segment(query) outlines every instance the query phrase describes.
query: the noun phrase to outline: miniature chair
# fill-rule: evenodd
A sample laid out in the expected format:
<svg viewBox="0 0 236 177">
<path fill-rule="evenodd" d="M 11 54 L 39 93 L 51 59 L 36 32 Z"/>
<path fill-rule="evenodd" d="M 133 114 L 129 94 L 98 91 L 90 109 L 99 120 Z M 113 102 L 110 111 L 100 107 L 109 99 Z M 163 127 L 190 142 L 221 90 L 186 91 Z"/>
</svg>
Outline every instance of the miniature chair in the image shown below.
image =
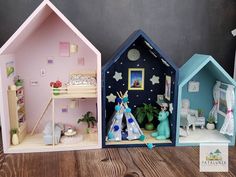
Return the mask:
<svg viewBox="0 0 236 177">
<path fill-rule="evenodd" d="M 183 99 L 182 102 L 182 106 L 180 116 L 180 126 L 181 126 L 185 128 L 186 128 L 187 135 L 189 135 L 189 127 L 192 125 L 193 132 L 195 129 L 195 123 L 198 117 L 198 111 L 196 110 L 190 109 L 190 101 L 187 99 Z"/>
<path fill-rule="evenodd" d="M 48 122 L 45 127 L 43 132 L 44 136 L 43 135 L 44 143 L 47 145 L 49 145 L 53 144 L 53 137 L 52 122 Z M 55 138 L 54 139 L 54 143 L 57 144 L 60 142 L 61 134 L 62 129 L 61 128 L 59 125 L 55 124 L 54 133 Z"/>
</svg>

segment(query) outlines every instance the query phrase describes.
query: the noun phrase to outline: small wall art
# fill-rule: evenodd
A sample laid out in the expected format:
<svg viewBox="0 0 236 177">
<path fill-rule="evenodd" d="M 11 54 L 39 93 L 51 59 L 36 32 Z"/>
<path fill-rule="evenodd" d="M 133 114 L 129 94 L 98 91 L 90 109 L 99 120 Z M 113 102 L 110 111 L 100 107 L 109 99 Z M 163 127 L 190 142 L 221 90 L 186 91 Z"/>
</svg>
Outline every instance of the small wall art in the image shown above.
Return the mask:
<svg viewBox="0 0 236 177">
<path fill-rule="evenodd" d="M 65 57 L 69 57 L 70 55 L 70 43 L 68 42 L 60 42 L 59 45 L 59 52 L 60 56 Z"/>
<path fill-rule="evenodd" d="M 171 77 L 167 75 L 166 74 L 165 81 L 165 98 L 170 101 L 171 97 Z"/>
<path fill-rule="evenodd" d="M 188 92 L 199 92 L 200 84 L 199 82 L 195 81 L 189 81 L 188 86 Z"/>
<path fill-rule="evenodd" d="M 144 68 L 129 68 L 128 71 L 128 90 L 144 90 Z"/>
<path fill-rule="evenodd" d="M 14 61 L 9 61 L 11 62 L 7 62 L 6 65 L 6 71 L 7 77 L 9 77 L 13 75 L 14 75 L 15 68 L 14 65 Z"/>
<path fill-rule="evenodd" d="M 74 44 L 70 44 L 70 52 L 71 54 L 79 52 L 78 51 L 78 45 Z"/>
</svg>

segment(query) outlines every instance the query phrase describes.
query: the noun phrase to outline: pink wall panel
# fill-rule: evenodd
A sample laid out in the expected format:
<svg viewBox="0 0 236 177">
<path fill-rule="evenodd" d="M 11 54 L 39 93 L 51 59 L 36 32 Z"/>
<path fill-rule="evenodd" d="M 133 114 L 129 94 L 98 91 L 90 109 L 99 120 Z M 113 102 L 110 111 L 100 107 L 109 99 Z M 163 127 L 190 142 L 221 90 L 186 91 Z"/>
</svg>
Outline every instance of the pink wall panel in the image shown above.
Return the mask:
<svg viewBox="0 0 236 177">
<path fill-rule="evenodd" d="M 31 130 L 43 111 L 50 97 L 50 90 L 49 83 L 58 79 L 64 83 L 68 81 L 69 72 L 77 72 L 81 70 L 97 70 L 96 56 L 94 52 L 85 44 L 69 28 L 57 17 L 55 13 L 52 13 L 44 23 L 33 33 L 29 37 L 18 49 L 16 53 L 16 61 L 17 73 L 24 79 L 25 85 L 26 116 L 28 120 L 29 130 Z M 77 117 L 89 110 L 96 114 L 96 99 L 88 99 L 80 104 L 80 108 L 76 110 L 69 110 L 68 113 L 61 113 L 61 108 L 65 107 L 68 103 L 68 100 L 62 100 L 56 101 L 56 115 L 55 113 L 56 122 L 65 122 L 76 125 Z M 78 53 L 73 54 L 69 57 L 63 57 L 59 56 L 59 42 L 69 42 L 78 45 Z M 43 119 L 38 129 L 41 132 L 45 123 L 51 119 L 51 106 Z M 84 57 L 85 61 L 85 65 L 78 65 L 78 59 L 78 58 Z M 47 64 L 47 59 L 52 58 L 55 62 L 52 64 Z M 40 73 L 41 68 L 46 71 L 46 75 L 42 77 Z M 30 83 L 32 81 L 38 81 L 38 85 L 33 87 Z"/>
</svg>

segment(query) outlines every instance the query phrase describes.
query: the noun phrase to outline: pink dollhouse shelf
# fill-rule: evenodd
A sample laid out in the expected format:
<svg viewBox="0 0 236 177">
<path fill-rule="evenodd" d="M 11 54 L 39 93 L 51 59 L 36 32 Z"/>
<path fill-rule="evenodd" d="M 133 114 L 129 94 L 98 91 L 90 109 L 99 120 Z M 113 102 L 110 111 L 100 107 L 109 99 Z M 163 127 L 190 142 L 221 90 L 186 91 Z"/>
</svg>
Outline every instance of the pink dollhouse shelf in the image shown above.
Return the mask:
<svg viewBox="0 0 236 177">
<path fill-rule="evenodd" d="M 0 95 L 0 113 L 2 132 L 3 147 L 5 153 L 56 151 L 90 149 L 101 148 L 101 68 L 101 54 L 93 45 L 49 0 L 44 0 L 11 37 L 0 49 L 0 72 L 1 78 Z M 53 125 L 60 123 L 73 126 L 83 134 L 83 139 L 78 143 L 66 143 L 61 142 L 48 145 L 47 141 L 44 141 L 44 129 L 50 120 Z M 86 134 L 86 124 L 78 124 L 77 120 L 83 116 L 87 112 L 91 112 L 96 119 L 97 132 Z M 19 132 L 23 132 L 20 138 L 20 145 L 12 146 L 10 130 L 16 127 Z M 14 76 L 18 75 L 24 80 L 24 86 L 21 88 L 15 86 Z M 13 99 L 9 99 L 9 85 L 20 91 L 19 95 L 15 90 L 13 94 L 18 94 L 18 96 L 13 95 Z M 47 85 L 53 81 L 59 81 L 63 81 L 62 87 L 58 85 L 54 86 L 59 88 L 51 88 Z M 12 75 L 8 76 L 5 69 L 7 67 L 15 70 Z M 14 112 L 10 110 L 9 105 L 13 105 L 18 104 L 14 108 Z M 54 137 L 56 130 L 52 128 L 50 136 Z M 73 100 L 77 100 L 75 106 L 71 106 Z M 13 112 L 14 114 L 8 114 Z M 67 45 L 61 46 L 63 44 Z"/>
</svg>

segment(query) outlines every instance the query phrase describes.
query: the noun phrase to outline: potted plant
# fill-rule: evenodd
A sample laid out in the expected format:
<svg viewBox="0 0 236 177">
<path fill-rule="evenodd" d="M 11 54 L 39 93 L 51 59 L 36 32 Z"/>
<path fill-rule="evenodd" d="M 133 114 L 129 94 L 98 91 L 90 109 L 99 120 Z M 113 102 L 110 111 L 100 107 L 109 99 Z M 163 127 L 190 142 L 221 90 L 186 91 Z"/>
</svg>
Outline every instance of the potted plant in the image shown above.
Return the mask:
<svg viewBox="0 0 236 177">
<path fill-rule="evenodd" d="M 88 134 L 92 123 L 92 128 L 94 128 L 96 122 L 97 122 L 96 118 L 92 115 L 92 112 L 88 111 L 86 114 L 82 115 L 82 118 L 79 118 L 77 122 L 79 124 L 81 122 L 86 122 L 87 124 L 87 130 L 86 128 Z"/>
<path fill-rule="evenodd" d="M 12 138 L 12 144 L 14 145 L 18 145 L 19 144 L 19 140 L 18 136 L 17 132 L 18 134 L 18 130 L 19 129 L 15 128 L 11 130 Z"/>
<path fill-rule="evenodd" d="M 208 120 L 206 121 L 208 122 L 206 126 L 206 127 L 208 130 L 212 130 L 215 129 L 215 120 L 213 116 L 209 116 Z"/>
<path fill-rule="evenodd" d="M 55 95 L 59 95 L 60 94 L 60 90 L 58 88 L 62 87 L 62 82 L 58 80 L 55 82 L 50 82 L 50 87 L 54 88 L 53 89 L 53 94 Z"/>
<path fill-rule="evenodd" d="M 16 86 L 23 86 L 23 79 L 20 79 L 20 76 L 18 74 L 16 77 L 15 75 L 14 81 Z"/>
<path fill-rule="evenodd" d="M 142 124 L 145 120 L 146 122 L 146 123 L 144 127 L 147 130 L 153 130 L 154 128 L 154 126 L 152 122 L 154 118 L 155 117 L 157 116 L 159 111 L 158 110 L 158 109 L 150 104 L 146 104 L 144 103 L 142 107 L 138 107 L 135 112 L 135 115 L 139 124 Z"/>
<path fill-rule="evenodd" d="M 203 117 L 204 115 L 204 114 L 203 110 L 199 108 L 198 111 L 198 115 L 199 117 Z"/>
</svg>

